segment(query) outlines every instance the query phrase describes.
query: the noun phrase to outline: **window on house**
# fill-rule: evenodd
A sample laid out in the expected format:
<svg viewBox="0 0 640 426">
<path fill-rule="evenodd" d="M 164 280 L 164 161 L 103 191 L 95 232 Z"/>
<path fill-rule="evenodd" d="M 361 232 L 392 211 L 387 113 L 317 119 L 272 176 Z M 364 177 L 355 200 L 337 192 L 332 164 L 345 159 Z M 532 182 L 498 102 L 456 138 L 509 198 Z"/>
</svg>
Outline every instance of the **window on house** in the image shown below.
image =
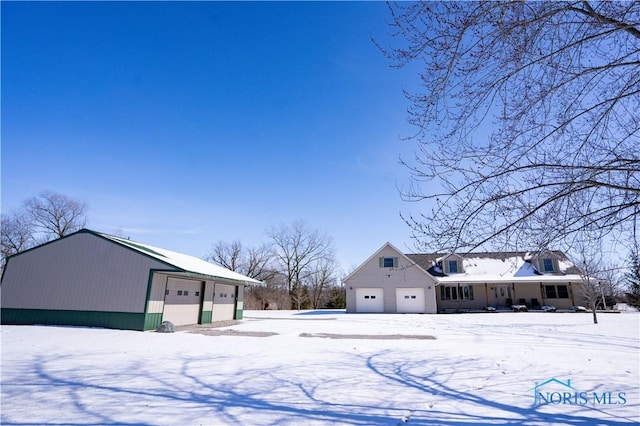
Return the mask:
<svg viewBox="0 0 640 426">
<path fill-rule="evenodd" d="M 199 296 L 200 294 L 199 290 L 198 292 L 197 290 L 195 293 L 195 296 Z"/>
<path fill-rule="evenodd" d="M 544 258 L 543 261 L 543 272 L 553 272 L 554 270 L 553 264 L 553 260 L 549 258 Z"/>
<path fill-rule="evenodd" d="M 565 285 L 559 285 L 555 288 L 557 289 L 557 294 L 558 298 L 565 298 L 565 299 L 569 298 L 568 287 Z"/>
<path fill-rule="evenodd" d="M 556 286 L 552 285 L 545 285 L 545 293 L 547 298 L 557 298 L 556 290 Z"/>
<path fill-rule="evenodd" d="M 448 263 L 449 272 L 452 273 L 458 273 L 458 264 L 457 260 L 449 260 Z"/>
<path fill-rule="evenodd" d="M 181 291 L 183 290 L 178 290 L 177 293 L 178 296 L 181 296 L 183 292 Z"/>
<path fill-rule="evenodd" d="M 169 295 L 170 293 L 170 292 L 167 288 L 165 291 L 165 295 Z"/>
<path fill-rule="evenodd" d="M 184 296 L 188 296 L 189 295 L 189 291 L 186 291 L 186 289 L 183 293 Z"/>
<path fill-rule="evenodd" d="M 383 257 L 379 258 L 379 265 L 380 267 L 389 268 L 393 268 L 397 267 L 398 263 L 398 258 L 396 257 Z"/>
<path fill-rule="evenodd" d="M 473 286 L 440 286 L 440 294 L 441 300 L 474 300 Z"/>
</svg>

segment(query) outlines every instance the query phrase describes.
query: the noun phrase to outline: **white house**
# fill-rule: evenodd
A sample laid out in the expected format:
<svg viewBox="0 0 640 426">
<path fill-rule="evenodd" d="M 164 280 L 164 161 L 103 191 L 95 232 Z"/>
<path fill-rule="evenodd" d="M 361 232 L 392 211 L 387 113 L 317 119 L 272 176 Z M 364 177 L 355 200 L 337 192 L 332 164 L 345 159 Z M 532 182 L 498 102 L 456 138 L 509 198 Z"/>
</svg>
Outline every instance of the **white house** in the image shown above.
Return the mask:
<svg viewBox="0 0 640 426">
<path fill-rule="evenodd" d="M 490 306 L 507 308 L 516 305 L 525 306 L 529 309 L 538 309 L 544 305 L 552 305 L 560 309 L 565 309 L 580 303 L 580 286 L 583 281 L 580 272 L 561 251 L 547 251 L 534 255 L 524 252 L 489 252 L 462 254 L 404 254 L 390 243 L 386 243 L 345 279 L 347 307 L 347 312 L 430 313 L 454 311 L 481 310 Z"/>
<path fill-rule="evenodd" d="M 84 229 L 74 233 L 9 257 L 2 276 L 1 320 L 3 324 L 47 324 L 92 326 L 138 330 L 153 330 L 166 320 L 178 325 L 194 324 L 242 318 L 244 284 L 260 282 L 198 258 L 90 230 Z"/>
</svg>

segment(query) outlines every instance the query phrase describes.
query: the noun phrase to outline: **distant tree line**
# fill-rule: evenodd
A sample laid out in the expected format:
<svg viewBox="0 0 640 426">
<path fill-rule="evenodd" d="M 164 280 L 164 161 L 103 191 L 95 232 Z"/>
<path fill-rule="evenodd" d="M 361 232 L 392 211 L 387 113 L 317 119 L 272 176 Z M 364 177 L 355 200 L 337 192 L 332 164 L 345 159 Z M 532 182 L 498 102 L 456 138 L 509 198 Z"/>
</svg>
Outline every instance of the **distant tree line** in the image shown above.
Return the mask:
<svg viewBox="0 0 640 426">
<path fill-rule="evenodd" d="M 258 246 L 244 246 L 239 241 L 215 243 L 204 259 L 263 282 L 263 285 L 248 286 L 245 295 L 245 309 L 300 309 L 345 308 L 345 291 L 339 280 L 339 265 L 336 260 L 333 239 L 325 233 L 310 228 L 302 222 L 295 222 L 289 225 L 274 226 L 266 232 L 266 242 Z M 19 208 L 1 215 L 1 268 L 3 269 L 8 257 L 36 246 L 78 231 L 86 226 L 88 206 L 85 202 L 51 191 L 45 191 L 36 196 L 25 200 Z"/>
<path fill-rule="evenodd" d="M 24 201 L 19 209 L 1 215 L 1 267 L 4 268 L 6 258 L 40 244 L 59 238 L 77 231 L 86 226 L 88 206 L 86 203 L 52 191 L 44 191 L 38 196 L 32 197 Z"/>
<path fill-rule="evenodd" d="M 332 238 L 319 230 L 309 228 L 305 223 L 298 221 L 288 225 L 274 226 L 266 232 L 266 242 L 256 246 L 243 246 L 239 241 L 229 242 L 217 241 L 204 259 L 263 282 L 263 285 L 251 285 L 245 289 L 244 309 L 260 310 L 265 309 L 303 309 L 344 308 L 346 303 L 345 291 L 339 280 L 339 265 L 335 257 L 335 249 Z"/>
</svg>

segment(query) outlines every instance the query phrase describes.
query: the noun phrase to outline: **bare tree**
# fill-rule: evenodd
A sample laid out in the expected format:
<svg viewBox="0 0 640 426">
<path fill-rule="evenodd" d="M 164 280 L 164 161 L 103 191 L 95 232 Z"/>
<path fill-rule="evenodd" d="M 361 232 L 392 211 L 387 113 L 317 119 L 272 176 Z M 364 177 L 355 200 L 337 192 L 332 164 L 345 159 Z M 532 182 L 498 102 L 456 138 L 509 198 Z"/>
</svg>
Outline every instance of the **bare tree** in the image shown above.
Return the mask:
<svg viewBox="0 0 640 426">
<path fill-rule="evenodd" d="M 238 241 L 234 241 L 230 243 L 219 241 L 214 244 L 208 254 L 204 258 L 205 260 L 210 261 L 228 269 L 240 273 L 245 274 L 245 268 L 241 266 L 242 260 L 241 258 L 242 254 L 242 244 Z"/>
<path fill-rule="evenodd" d="M 290 296 L 297 309 L 305 307 L 309 301 L 308 294 L 307 281 L 318 263 L 334 257 L 334 251 L 333 240 L 327 235 L 317 230 L 310 229 L 302 222 L 298 221 L 290 225 L 282 225 L 273 228 L 267 233 L 273 244 L 279 269 L 285 278 Z"/>
<path fill-rule="evenodd" d="M 259 246 L 243 246 L 240 241 L 234 241 L 230 243 L 218 240 L 204 258 L 204 259 L 263 282 L 263 284 L 249 285 L 245 286 L 245 298 L 244 303 L 246 309 L 288 309 L 290 305 L 288 292 L 274 264 L 275 257 L 271 247 L 265 243 Z"/>
<path fill-rule="evenodd" d="M 608 304 L 607 300 L 614 301 L 614 296 L 617 291 L 619 268 L 607 264 L 603 257 L 603 253 L 602 248 L 597 241 L 589 241 L 583 240 L 578 243 L 576 252 L 579 263 L 580 274 L 582 279 L 582 283 L 574 288 L 579 301 L 585 304 L 592 312 L 594 325 L 598 323 L 597 312 L 598 308 L 607 309 Z"/>
<path fill-rule="evenodd" d="M 219 241 L 214 244 L 209 252 L 204 258 L 219 265 L 231 270 L 261 281 L 270 280 L 276 273 L 273 268 L 274 254 L 270 247 L 265 244 L 255 247 L 250 246 L 245 248 L 240 241 L 234 241 L 230 243 Z"/>
<path fill-rule="evenodd" d="M 2 213 L 1 218 L 1 256 L 0 269 L 4 268 L 6 262 L 6 258 L 32 247 L 35 243 L 33 236 L 33 230 L 29 221 L 24 212 L 19 212 L 15 213 Z"/>
<path fill-rule="evenodd" d="M 30 198 L 24 202 L 24 207 L 30 219 L 33 229 L 39 236 L 35 237 L 40 243 L 64 236 L 82 229 L 86 224 L 87 220 L 86 213 L 88 209 L 87 203 L 70 198 L 65 195 L 49 191 L 44 191 L 37 197 Z"/>
<path fill-rule="evenodd" d="M 432 211 L 404 217 L 423 249 L 471 250 L 488 242 L 546 246 L 568 243 L 575 234 L 590 230 L 597 236 L 607 235 L 625 240 L 636 239 L 640 199 L 640 2 L 423 2 L 390 4 L 395 47 L 378 44 L 395 68 L 417 63 L 423 70 L 419 75 L 422 89 L 405 92 L 410 103 L 409 122 L 415 126 L 415 157 L 401 160 L 411 171 L 413 183 L 402 189 L 404 198 L 411 201 L 430 200 Z"/>
<path fill-rule="evenodd" d="M 308 280 L 310 291 L 312 309 L 317 309 L 324 308 L 328 298 L 329 298 L 328 290 L 332 287 L 336 286 L 337 282 L 337 275 L 336 277 L 337 268 L 335 259 L 331 257 L 328 257 L 317 262 L 309 275 Z"/>
</svg>

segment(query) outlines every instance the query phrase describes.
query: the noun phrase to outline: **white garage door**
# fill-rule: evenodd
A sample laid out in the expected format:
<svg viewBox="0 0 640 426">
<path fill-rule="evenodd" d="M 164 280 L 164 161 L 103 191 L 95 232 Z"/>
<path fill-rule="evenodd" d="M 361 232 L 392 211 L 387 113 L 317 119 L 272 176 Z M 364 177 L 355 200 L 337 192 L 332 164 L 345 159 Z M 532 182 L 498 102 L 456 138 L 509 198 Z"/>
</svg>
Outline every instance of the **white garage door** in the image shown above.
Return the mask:
<svg viewBox="0 0 640 426">
<path fill-rule="evenodd" d="M 425 313 L 425 292 L 423 288 L 396 288 L 396 293 L 397 313 Z"/>
<path fill-rule="evenodd" d="M 235 309 L 235 286 L 231 285 L 219 284 L 215 283 L 215 290 L 213 306 L 213 321 L 221 321 L 234 319 Z"/>
<path fill-rule="evenodd" d="M 165 295 L 165 301 L 163 315 L 163 321 L 170 321 L 175 325 L 179 325 L 198 324 L 201 310 L 202 290 L 202 282 L 191 280 L 173 278 L 169 278 Z"/>
<path fill-rule="evenodd" d="M 356 288 L 356 312 L 371 313 L 384 312 L 383 289 L 381 288 Z"/>
</svg>

